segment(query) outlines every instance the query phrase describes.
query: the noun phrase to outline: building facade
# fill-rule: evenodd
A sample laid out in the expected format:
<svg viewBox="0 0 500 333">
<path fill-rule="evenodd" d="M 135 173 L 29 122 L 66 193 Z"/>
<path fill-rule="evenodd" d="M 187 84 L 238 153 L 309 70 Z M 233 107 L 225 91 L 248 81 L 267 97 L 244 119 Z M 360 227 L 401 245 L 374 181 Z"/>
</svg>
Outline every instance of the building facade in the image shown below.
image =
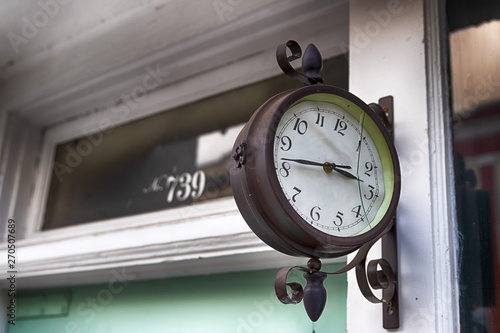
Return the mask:
<svg viewBox="0 0 500 333">
<path fill-rule="evenodd" d="M 291 257 L 271 249 L 252 233 L 237 209 L 230 190 L 228 162 L 236 135 L 258 106 L 278 92 L 301 86 L 281 73 L 275 61 L 275 46 L 293 38 L 303 46 L 314 42 L 324 58 L 325 83 L 340 86 L 370 104 L 387 95 L 394 96 L 394 140 L 401 164 L 402 186 L 397 218 L 399 274 L 400 332 L 496 332 L 500 326 L 498 304 L 500 300 L 498 235 L 500 194 L 499 123 L 500 77 L 499 8 L 497 4 L 414 0 L 163 1 L 91 1 L 43 0 L 31 5 L 3 5 L 0 86 L 0 221 L 0 249 L 5 255 L 0 264 L 0 298 L 2 306 L 0 332 L 228 332 L 382 332 L 382 307 L 368 302 L 359 291 L 354 272 L 327 277 L 328 302 L 321 319 L 312 325 L 301 305 L 282 305 L 273 294 L 273 277 L 281 266 L 305 265 L 308 259 Z M 333 271 L 346 264 L 354 255 L 326 261 L 326 270 Z M 368 256 L 381 256 L 378 246 Z"/>
</svg>

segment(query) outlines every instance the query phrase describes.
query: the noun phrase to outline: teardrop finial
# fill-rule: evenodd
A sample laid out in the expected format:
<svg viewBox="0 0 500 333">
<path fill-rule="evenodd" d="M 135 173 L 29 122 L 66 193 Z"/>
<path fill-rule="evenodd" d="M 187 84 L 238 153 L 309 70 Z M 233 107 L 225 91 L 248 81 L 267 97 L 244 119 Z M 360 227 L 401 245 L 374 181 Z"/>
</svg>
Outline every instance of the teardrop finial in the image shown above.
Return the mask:
<svg viewBox="0 0 500 333">
<path fill-rule="evenodd" d="M 316 322 L 321 315 L 325 307 L 327 297 L 326 290 L 323 285 L 323 281 L 327 278 L 327 274 L 322 272 L 315 272 L 311 273 L 307 272 L 303 274 L 303 275 L 307 282 L 307 284 L 303 291 L 303 295 L 304 305 L 307 313 L 312 322 Z"/>
<path fill-rule="evenodd" d="M 323 79 L 320 74 L 322 67 L 322 58 L 320 52 L 314 44 L 309 44 L 306 48 L 303 55 L 302 60 L 302 68 L 305 74 L 308 78 L 312 79 L 318 83 L 323 83 Z"/>
</svg>

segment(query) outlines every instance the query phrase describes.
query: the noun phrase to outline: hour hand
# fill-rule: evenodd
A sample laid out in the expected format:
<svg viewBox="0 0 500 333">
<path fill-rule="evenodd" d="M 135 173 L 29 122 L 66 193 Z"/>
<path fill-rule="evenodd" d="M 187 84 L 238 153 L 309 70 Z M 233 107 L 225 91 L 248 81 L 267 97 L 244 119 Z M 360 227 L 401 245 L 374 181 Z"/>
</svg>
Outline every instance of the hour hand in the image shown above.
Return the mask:
<svg viewBox="0 0 500 333">
<path fill-rule="evenodd" d="M 363 182 L 363 180 L 348 172 L 344 170 L 338 169 L 338 166 L 332 166 L 331 168 L 337 172 L 341 174 L 350 179 L 354 179 Z"/>
</svg>

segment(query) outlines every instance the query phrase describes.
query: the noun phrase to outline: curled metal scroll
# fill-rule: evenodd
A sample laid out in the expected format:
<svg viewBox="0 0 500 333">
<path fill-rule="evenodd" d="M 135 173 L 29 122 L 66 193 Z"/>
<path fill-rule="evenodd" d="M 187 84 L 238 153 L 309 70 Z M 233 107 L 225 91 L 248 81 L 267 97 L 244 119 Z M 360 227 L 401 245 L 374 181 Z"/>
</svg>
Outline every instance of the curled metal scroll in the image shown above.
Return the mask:
<svg viewBox="0 0 500 333">
<path fill-rule="evenodd" d="M 303 58 L 302 55 L 302 51 L 298 43 L 294 40 L 290 40 L 285 43 L 278 45 L 276 52 L 277 63 L 284 73 L 297 80 L 307 85 L 323 83 L 323 79 L 319 74 L 322 67 L 322 58 L 317 48 L 312 44 L 307 45 Z M 302 58 L 302 67 L 305 73 L 305 74 L 298 72 L 291 66 L 290 62 L 291 62 L 302 57 Z M 290 49 L 291 55 L 287 57 L 287 49 Z"/>
<path fill-rule="evenodd" d="M 396 289 L 396 285 L 395 276 L 392 268 L 388 261 L 383 259 L 369 261 L 368 266 L 365 265 L 366 261 L 364 260 L 356 266 L 356 276 L 360 290 L 367 300 L 373 303 L 385 303 L 389 302 L 393 299 Z M 382 298 L 376 297 L 371 290 L 371 288 L 378 290 L 382 289 L 384 292 Z M 382 270 L 377 270 L 379 265 Z"/>
<path fill-rule="evenodd" d="M 334 272 L 321 272 L 321 262 L 315 258 L 311 258 L 308 263 L 308 267 L 295 266 L 282 268 L 278 272 L 275 279 L 275 291 L 278 299 L 284 304 L 297 304 L 301 302 L 304 296 L 304 290 L 301 284 L 296 282 L 291 282 L 287 283 L 287 277 L 290 272 L 295 269 L 309 274 L 316 273 L 322 273 L 330 275 L 344 273 L 356 267 L 356 276 L 360 290 L 366 299 L 373 303 L 385 303 L 390 306 L 393 298 L 396 292 L 396 275 L 391 265 L 387 260 L 383 259 L 372 260 L 366 266 L 366 257 L 372 246 L 393 227 L 389 225 L 388 229 L 375 239 L 363 245 L 358 251 L 354 258 L 344 267 Z M 383 294 L 382 298 L 378 298 L 373 294 L 372 289 L 377 290 L 383 290 Z"/>
<path fill-rule="evenodd" d="M 286 282 L 288 273 L 294 269 L 300 270 L 305 272 L 309 271 L 306 268 L 298 266 L 291 267 L 286 267 L 279 270 L 276 276 L 275 281 L 275 292 L 277 297 L 281 303 L 286 304 L 297 304 L 301 302 L 303 298 L 303 288 L 300 283 L 294 282 L 288 283 Z M 291 288 L 290 296 L 288 291 L 287 286 Z"/>
</svg>

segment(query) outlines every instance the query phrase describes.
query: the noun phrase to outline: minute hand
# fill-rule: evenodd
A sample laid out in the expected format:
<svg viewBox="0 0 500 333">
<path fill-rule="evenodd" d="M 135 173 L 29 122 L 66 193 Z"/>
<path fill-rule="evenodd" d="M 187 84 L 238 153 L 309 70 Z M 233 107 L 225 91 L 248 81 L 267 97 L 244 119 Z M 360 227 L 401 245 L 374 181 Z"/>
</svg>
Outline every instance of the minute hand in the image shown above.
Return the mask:
<svg viewBox="0 0 500 333">
<path fill-rule="evenodd" d="M 334 170 L 338 168 L 348 169 L 352 169 L 352 166 L 338 165 L 334 163 L 328 162 L 323 163 L 317 162 L 301 159 L 297 159 L 281 158 L 281 160 L 290 161 L 295 162 L 301 164 L 319 166 L 325 167 L 326 166 Z"/>
</svg>

